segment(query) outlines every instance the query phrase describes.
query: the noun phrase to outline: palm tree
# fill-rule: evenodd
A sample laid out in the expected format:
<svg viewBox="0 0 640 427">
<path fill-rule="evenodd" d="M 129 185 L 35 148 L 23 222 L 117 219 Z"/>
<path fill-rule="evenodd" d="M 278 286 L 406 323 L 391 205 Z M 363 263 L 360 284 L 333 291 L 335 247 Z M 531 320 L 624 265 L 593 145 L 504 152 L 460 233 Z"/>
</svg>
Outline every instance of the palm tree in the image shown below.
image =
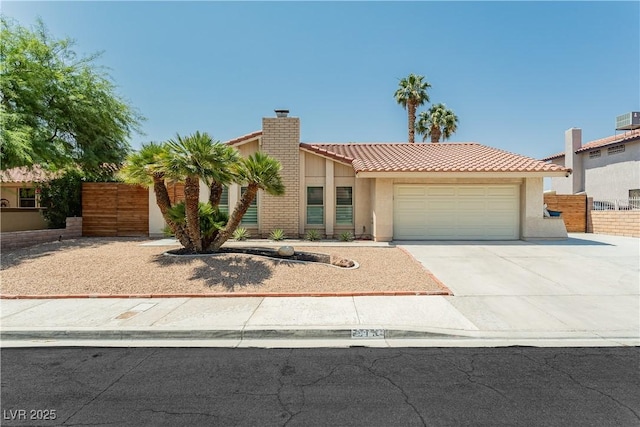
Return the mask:
<svg viewBox="0 0 640 427">
<path fill-rule="evenodd" d="M 234 148 L 213 141 L 207 133 L 197 132 L 186 137 L 177 135 L 175 139 L 166 142 L 167 150 L 162 154 L 160 159 L 161 167 L 168 178 L 178 181 L 184 181 L 185 211 L 186 228 L 194 251 L 201 252 L 206 249 L 212 236 L 203 236 L 200 224 L 199 206 L 200 178 L 208 185 L 211 191 L 209 201 L 213 208 L 217 209 L 223 185 L 227 184 L 235 179 L 235 170 L 240 156 Z"/>
<path fill-rule="evenodd" d="M 272 195 L 283 195 L 285 191 L 285 187 L 280 174 L 281 166 L 277 160 L 261 152 L 257 152 L 241 160 L 236 172 L 238 180 L 248 187 L 235 207 L 225 228 L 220 231 L 212 242 L 211 247 L 211 251 L 218 251 L 224 242 L 228 240 L 240 223 L 242 218 L 245 214 L 256 196 L 259 190 L 263 190 Z"/>
<path fill-rule="evenodd" d="M 171 201 L 169 195 L 165 182 L 165 174 L 161 169 L 158 162 L 161 155 L 165 152 L 166 148 L 162 145 L 152 142 L 147 144 L 143 144 L 141 148 L 138 152 L 131 153 L 127 158 L 124 165 L 119 171 L 119 175 L 125 182 L 129 184 L 149 186 L 152 185 L 156 198 L 156 202 L 165 221 L 176 237 L 184 247 L 189 247 L 191 242 L 184 226 L 173 221 L 169 213 L 172 207 Z"/>
<path fill-rule="evenodd" d="M 423 136 L 423 142 L 430 136 L 432 143 L 438 143 L 443 136 L 443 141 L 447 139 L 457 131 L 458 117 L 442 103 L 439 103 L 431 106 L 427 112 L 421 112 L 416 125 L 416 131 Z"/>
<path fill-rule="evenodd" d="M 405 108 L 408 112 L 408 137 L 409 143 L 415 143 L 415 131 L 416 111 L 418 107 L 429 101 L 429 97 L 426 89 L 432 86 L 427 82 L 423 80 L 425 76 L 410 74 L 409 76 L 400 80 L 399 87 L 394 96 L 397 102 Z"/>
</svg>

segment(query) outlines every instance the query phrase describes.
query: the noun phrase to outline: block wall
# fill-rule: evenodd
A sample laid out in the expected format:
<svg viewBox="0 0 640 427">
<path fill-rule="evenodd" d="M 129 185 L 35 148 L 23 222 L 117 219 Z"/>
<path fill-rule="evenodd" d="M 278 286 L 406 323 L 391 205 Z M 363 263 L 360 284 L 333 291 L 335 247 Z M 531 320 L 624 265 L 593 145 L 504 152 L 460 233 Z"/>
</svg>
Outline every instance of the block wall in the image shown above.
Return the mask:
<svg viewBox="0 0 640 427">
<path fill-rule="evenodd" d="M 0 234 L 0 242 L 1 250 L 8 250 L 30 246 L 42 243 L 51 242 L 59 240 L 78 238 L 82 236 L 82 217 L 71 217 L 66 219 L 66 228 L 62 229 L 53 229 L 35 230 L 11 232 L 4 232 Z"/>
</svg>

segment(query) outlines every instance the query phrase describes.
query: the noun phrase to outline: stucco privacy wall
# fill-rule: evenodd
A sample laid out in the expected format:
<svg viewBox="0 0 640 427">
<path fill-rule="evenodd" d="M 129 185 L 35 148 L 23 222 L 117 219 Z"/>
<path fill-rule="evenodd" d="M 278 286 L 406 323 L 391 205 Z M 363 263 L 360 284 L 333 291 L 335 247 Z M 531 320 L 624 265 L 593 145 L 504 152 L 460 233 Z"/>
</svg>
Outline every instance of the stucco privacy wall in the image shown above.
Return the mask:
<svg viewBox="0 0 640 427">
<path fill-rule="evenodd" d="M 568 236 L 564 222 L 561 217 L 544 218 L 543 213 L 543 177 L 537 177 L 535 178 L 525 178 L 521 187 L 520 199 L 521 201 L 521 239 L 525 240 L 544 239 L 566 239 Z"/>
<path fill-rule="evenodd" d="M 66 219 L 66 228 L 62 229 L 31 230 L 27 231 L 7 232 L 2 232 L 0 238 L 1 245 L 0 250 L 8 250 L 17 248 L 30 246 L 42 243 L 82 237 L 82 217 L 70 217 Z"/>
</svg>

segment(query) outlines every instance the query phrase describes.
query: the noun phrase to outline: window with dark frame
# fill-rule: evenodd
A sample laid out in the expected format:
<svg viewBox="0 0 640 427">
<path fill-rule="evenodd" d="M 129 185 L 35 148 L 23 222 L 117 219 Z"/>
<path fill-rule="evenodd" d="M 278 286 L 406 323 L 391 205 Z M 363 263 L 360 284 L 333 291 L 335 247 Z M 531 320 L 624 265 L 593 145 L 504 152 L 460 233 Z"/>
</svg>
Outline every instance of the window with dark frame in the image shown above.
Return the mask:
<svg viewBox="0 0 640 427">
<path fill-rule="evenodd" d="M 353 196 L 352 187 L 336 187 L 336 225 L 353 225 Z"/>
<path fill-rule="evenodd" d="M 36 188 L 19 188 L 19 207 L 24 208 L 36 208 Z"/>
<path fill-rule="evenodd" d="M 324 224 L 324 188 L 320 186 L 321 187 L 307 187 L 307 224 L 312 225 L 320 225 Z"/>
</svg>

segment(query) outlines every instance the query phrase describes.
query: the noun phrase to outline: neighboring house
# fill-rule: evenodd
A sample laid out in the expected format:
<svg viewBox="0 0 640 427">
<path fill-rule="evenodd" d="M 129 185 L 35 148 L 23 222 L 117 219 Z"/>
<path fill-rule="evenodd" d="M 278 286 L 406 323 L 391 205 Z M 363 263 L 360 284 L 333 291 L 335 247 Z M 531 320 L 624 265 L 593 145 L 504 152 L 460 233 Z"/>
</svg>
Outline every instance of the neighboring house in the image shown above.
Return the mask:
<svg viewBox="0 0 640 427">
<path fill-rule="evenodd" d="M 262 119 L 262 130 L 226 142 L 245 156 L 260 150 L 278 159 L 282 165 L 282 176 L 287 190 L 284 196 L 276 197 L 260 192 L 255 203 L 241 223 L 254 236 L 266 237 L 275 228 L 283 229 L 289 237 L 300 237 L 312 228 L 330 238 L 349 230 L 358 238 L 371 238 L 377 241 L 406 240 L 501 240 L 567 238 L 562 218 L 543 218 L 543 177 L 566 177 L 571 169 L 474 143 L 345 143 L 300 143 L 300 119 L 287 116 L 288 110 L 277 110 L 278 117 Z M 149 230 L 151 235 L 160 235 L 164 222 L 155 202 L 155 194 L 150 190 Z M 233 209 L 243 188 L 232 184 L 224 194 L 222 206 Z M 206 202 L 208 194 L 201 194 L 201 199 Z"/>
<path fill-rule="evenodd" d="M 559 194 L 570 194 L 585 193 L 599 203 L 612 203 L 617 200 L 624 205 L 628 200 L 640 198 L 640 129 L 634 129 L 615 135 L 582 144 L 582 131 L 578 128 L 570 128 L 565 133 L 565 151 L 542 159 L 550 164 L 570 168 L 574 171 L 570 177 L 552 177 L 551 182 L 551 190 Z"/>
<path fill-rule="evenodd" d="M 43 229 L 48 227 L 40 212 L 39 197 L 37 190 L 37 183 L 44 182 L 51 178 L 51 174 L 35 165 L 33 168 L 21 167 L 0 171 L 0 199 L 1 231 L 17 231 Z"/>
</svg>

